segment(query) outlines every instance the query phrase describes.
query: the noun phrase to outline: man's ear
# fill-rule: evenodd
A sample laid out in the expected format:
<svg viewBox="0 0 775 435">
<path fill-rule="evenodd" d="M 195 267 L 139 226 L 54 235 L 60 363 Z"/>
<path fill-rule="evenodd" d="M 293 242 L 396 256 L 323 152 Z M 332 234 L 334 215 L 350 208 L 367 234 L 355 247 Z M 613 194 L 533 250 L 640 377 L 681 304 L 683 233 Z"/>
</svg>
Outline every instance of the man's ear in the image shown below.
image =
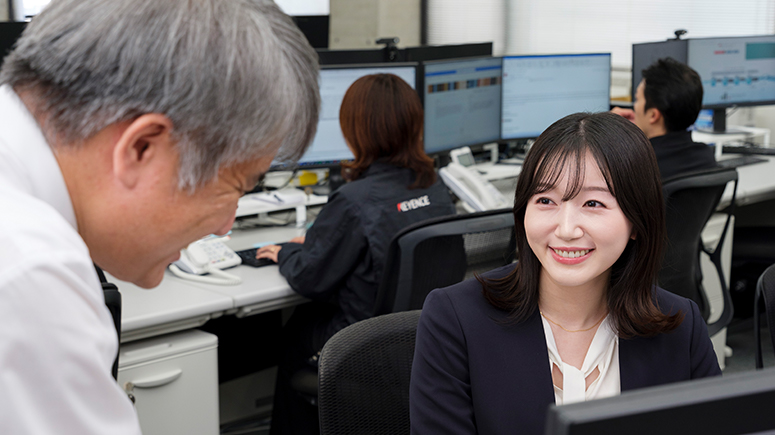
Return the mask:
<svg viewBox="0 0 775 435">
<path fill-rule="evenodd" d="M 167 159 L 176 157 L 174 150 L 175 144 L 172 137 L 172 123 L 166 116 L 154 113 L 142 115 L 129 123 L 120 135 L 113 149 L 113 166 L 115 177 L 127 188 L 134 188 L 142 178 L 146 170 L 161 159 Z"/>
<path fill-rule="evenodd" d="M 646 117 L 650 125 L 655 125 L 659 124 L 664 121 L 663 117 L 658 108 L 652 107 L 646 111 Z"/>
</svg>

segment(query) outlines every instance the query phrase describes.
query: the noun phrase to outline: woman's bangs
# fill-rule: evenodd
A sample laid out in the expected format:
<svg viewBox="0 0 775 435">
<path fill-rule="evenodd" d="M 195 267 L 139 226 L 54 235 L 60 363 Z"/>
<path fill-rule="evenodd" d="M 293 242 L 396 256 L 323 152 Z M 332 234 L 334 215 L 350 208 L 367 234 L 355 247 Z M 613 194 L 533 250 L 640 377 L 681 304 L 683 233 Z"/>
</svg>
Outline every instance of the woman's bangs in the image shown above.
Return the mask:
<svg viewBox="0 0 775 435">
<path fill-rule="evenodd" d="M 537 166 L 531 187 L 533 194 L 539 194 L 555 188 L 564 174 L 568 173 L 568 182 L 565 188 L 565 192 L 562 199 L 566 201 L 575 197 L 580 191 L 584 183 L 586 147 L 578 147 L 556 146 L 550 149 L 541 157 Z"/>
</svg>

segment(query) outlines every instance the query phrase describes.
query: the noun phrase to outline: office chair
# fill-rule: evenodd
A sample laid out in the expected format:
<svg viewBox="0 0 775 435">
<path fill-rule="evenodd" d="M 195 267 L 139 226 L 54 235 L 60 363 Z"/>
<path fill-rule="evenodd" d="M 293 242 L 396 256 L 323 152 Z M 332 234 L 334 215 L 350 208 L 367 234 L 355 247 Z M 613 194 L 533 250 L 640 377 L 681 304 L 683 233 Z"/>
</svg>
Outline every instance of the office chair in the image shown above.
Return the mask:
<svg viewBox="0 0 775 435">
<path fill-rule="evenodd" d="M 382 280 L 377 295 L 374 314 L 378 315 L 421 308 L 428 293 L 434 289 L 449 286 L 480 273 L 511 263 L 515 258 L 514 217 L 511 209 L 500 209 L 468 214 L 447 216 L 423 221 L 400 231 L 392 240 L 389 246 Z"/>
<path fill-rule="evenodd" d="M 754 301 L 754 314 L 753 318 L 754 326 L 754 339 L 756 344 L 755 355 L 756 369 L 763 369 L 763 360 L 760 327 L 760 310 L 759 305 L 760 301 L 764 301 L 764 308 L 773 346 L 775 349 L 775 263 L 764 271 L 757 282 Z"/>
<path fill-rule="evenodd" d="M 113 319 L 114 326 L 120 343 L 121 330 L 121 320 L 122 302 L 121 295 L 116 285 L 108 282 L 103 271 L 95 264 L 95 270 L 96 270 L 102 286 L 105 303 L 109 310 Z M 113 377 L 117 380 L 118 368 L 118 349 L 111 371 Z"/>
<path fill-rule="evenodd" d="M 696 171 L 676 176 L 664 181 L 663 188 L 666 204 L 666 215 L 668 238 L 667 248 L 658 279 L 659 284 L 662 288 L 693 300 L 697 303 L 706 322 L 710 315 L 710 307 L 706 293 L 702 285 L 702 273 L 700 267 L 700 255 L 701 251 L 709 255 L 719 277 L 724 301 L 724 307 L 720 318 L 708 325 L 709 336 L 713 336 L 729 324 L 733 315 L 731 296 L 724 276 L 721 261 L 722 248 L 734 209 L 738 175 L 734 168 L 716 168 L 708 170 Z M 701 232 L 718 206 L 721 196 L 729 182 L 733 182 L 731 205 L 725 211 L 727 217 L 718 245 L 712 251 L 703 245 L 701 238 Z"/>
<path fill-rule="evenodd" d="M 324 346 L 319 361 L 319 410 L 321 435 L 370 434 L 374 435 L 387 434 L 394 435 L 409 434 L 409 383 L 413 358 L 416 332 L 420 311 L 416 310 L 385 315 L 361 321 L 347 327 L 335 334 Z"/>
<path fill-rule="evenodd" d="M 433 289 L 449 286 L 480 273 L 511 263 L 515 257 L 514 219 L 511 209 L 501 209 L 460 215 L 453 215 L 425 220 L 405 228 L 395 235 L 388 247 L 385 264 L 374 307 L 374 316 L 404 311 L 421 309 L 426 296 Z M 318 376 L 314 368 L 306 367 L 292 374 L 291 387 L 312 405 L 317 404 Z"/>
</svg>

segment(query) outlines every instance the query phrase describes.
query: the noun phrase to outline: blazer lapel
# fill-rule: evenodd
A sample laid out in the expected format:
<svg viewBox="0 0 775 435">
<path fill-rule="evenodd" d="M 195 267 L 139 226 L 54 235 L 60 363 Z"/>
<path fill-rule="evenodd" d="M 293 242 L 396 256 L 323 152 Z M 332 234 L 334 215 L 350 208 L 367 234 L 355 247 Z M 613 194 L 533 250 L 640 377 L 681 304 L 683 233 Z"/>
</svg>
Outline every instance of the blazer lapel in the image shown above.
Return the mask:
<svg viewBox="0 0 775 435">
<path fill-rule="evenodd" d="M 514 370 L 509 374 L 513 381 L 504 380 L 504 384 L 518 385 L 519 389 L 513 397 L 517 403 L 511 407 L 513 415 L 510 421 L 512 432 L 516 429 L 521 433 L 542 433 L 546 416 L 548 405 L 555 403 L 548 353 L 543 325 L 537 310 L 526 322 L 511 326 L 509 332 L 514 344 L 511 357 L 513 361 Z"/>
<path fill-rule="evenodd" d="M 654 381 L 649 374 L 657 373 L 663 369 L 659 356 L 659 349 L 655 349 L 653 345 L 653 340 L 637 337 L 629 339 L 619 339 L 619 357 L 621 390 L 624 391 L 646 387 L 654 385 Z"/>
</svg>

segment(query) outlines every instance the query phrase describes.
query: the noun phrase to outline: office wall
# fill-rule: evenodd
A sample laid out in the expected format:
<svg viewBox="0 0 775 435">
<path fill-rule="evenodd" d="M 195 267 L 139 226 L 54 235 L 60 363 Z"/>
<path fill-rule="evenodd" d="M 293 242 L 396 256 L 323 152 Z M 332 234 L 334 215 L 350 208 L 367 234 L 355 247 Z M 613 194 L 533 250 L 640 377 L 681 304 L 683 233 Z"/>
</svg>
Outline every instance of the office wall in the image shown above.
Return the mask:
<svg viewBox="0 0 775 435">
<path fill-rule="evenodd" d="M 378 47 L 375 43 L 377 38 L 398 36 L 400 40 L 399 46 L 403 47 L 420 45 L 420 27 L 421 15 L 420 0 L 330 0 L 330 29 L 329 48 L 334 49 L 348 49 L 371 48 Z"/>
<path fill-rule="evenodd" d="M 7 1 L 4 1 L 0 0 L 0 21 L 8 21 L 9 19 L 9 10 Z"/>
</svg>

